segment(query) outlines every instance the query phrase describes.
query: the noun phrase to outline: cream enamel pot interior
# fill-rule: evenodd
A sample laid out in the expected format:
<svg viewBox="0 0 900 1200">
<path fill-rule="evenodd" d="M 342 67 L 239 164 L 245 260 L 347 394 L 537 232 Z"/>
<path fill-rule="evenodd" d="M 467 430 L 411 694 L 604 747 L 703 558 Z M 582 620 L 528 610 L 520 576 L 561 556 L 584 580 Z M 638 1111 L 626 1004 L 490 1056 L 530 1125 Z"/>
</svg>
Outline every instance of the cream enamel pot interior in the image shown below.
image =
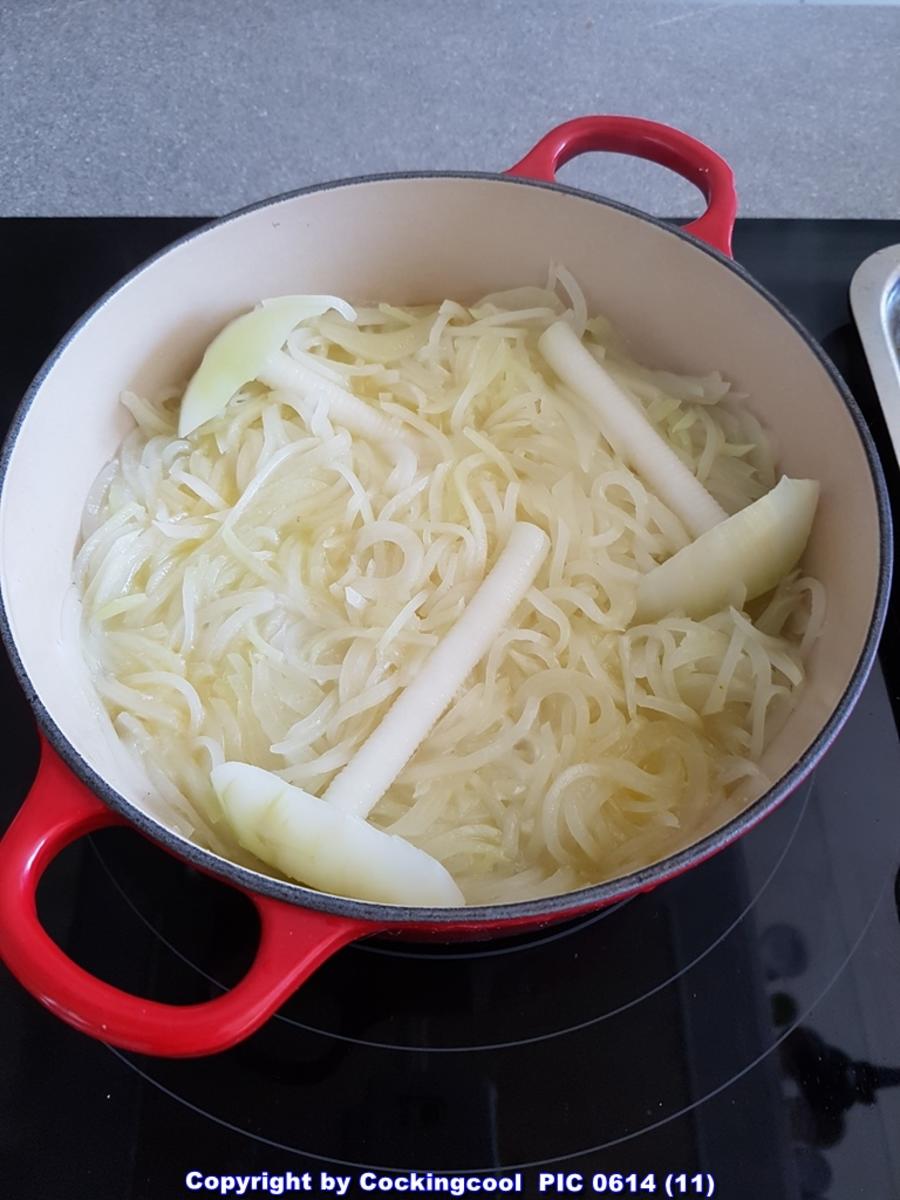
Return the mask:
<svg viewBox="0 0 900 1200">
<path fill-rule="evenodd" d="M 853 401 L 823 354 L 785 311 L 728 258 L 735 203 L 730 170 L 711 150 L 674 129 L 630 118 L 590 116 L 555 129 L 508 175 L 445 174 L 375 177 L 314 187 L 257 205 L 188 236 L 134 272 L 96 305 L 58 347 L 26 395 L 6 444 L 0 500 L 0 561 L 6 644 L 44 733 L 39 779 L 0 846 L 0 956 L 40 1001 L 75 1026 L 116 1045 L 148 1053 L 189 1056 L 224 1049 L 258 1028 L 325 957 L 352 939 L 389 931 L 422 936 L 487 936 L 561 919 L 654 886 L 726 845 L 781 801 L 813 767 L 841 727 L 870 669 L 884 617 L 892 557 L 886 490 L 871 441 Z M 226 321 L 264 296 L 311 291 L 413 304 L 450 296 L 465 301 L 496 289 L 543 281 L 551 259 L 569 265 L 585 288 L 590 308 L 610 316 L 646 362 L 693 373 L 719 369 L 750 397 L 753 409 L 773 435 L 784 473 L 821 480 L 822 498 L 805 564 L 827 585 L 828 616 L 800 703 L 762 763 L 774 785 L 739 814 L 712 814 L 706 837 L 638 873 L 571 894 L 527 903 L 460 910 L 399 909 L 332 897 L 240 868 L 175 835 L 140 771 L 124 754 L 90 689 L 81 660 L 71 568 L 85 496 L 131 423 L 116 398 L 125 387 L 144 392 L 188 376 L 208 341 Z M 261 940 L 255 962 L 237 987 L 208 1003 L 175 1007 L 131 996 L 93 978 L 56 948 L 37 921 L 34 896 L 41 871 L 64 845 L 93 828 L 128 822 L 178 856 L 246 891 L 260 912 Z M 634 153 L 681 171 L 707 194 L 708 212 L 686 230 L 677 230 L 625 206 L 554 184 L 554 169 L 573 154 L 600 149 Z"/>
</svg>

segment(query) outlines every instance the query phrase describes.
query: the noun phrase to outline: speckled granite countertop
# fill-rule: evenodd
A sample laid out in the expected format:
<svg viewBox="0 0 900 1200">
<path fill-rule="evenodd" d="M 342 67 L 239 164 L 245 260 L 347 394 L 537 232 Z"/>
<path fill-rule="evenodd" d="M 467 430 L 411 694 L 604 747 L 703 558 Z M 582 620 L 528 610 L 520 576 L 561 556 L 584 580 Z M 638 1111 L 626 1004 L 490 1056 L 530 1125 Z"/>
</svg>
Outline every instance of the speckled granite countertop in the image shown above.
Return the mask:
<svg viewBox="0 0 900 1200">
<path fill-rule="evenodd" d="M 331 178 L 407 168 L 501 169 L 516 160 L 549 126 L 589 111 L 633 113 L 676 124 L 713 145 L 734 164 L 744 216 L 897 217 L 900 213 L 900 7 L 798 3 L 756 4 L 671 0 L 494 0 L 306 0 L 219 0 L 0 0 L 0 214 L 218 213 L 277 192 Z M 698 206 L 690 188 L 658 168 L 597 155 L 566 167 L 563 179 L 663 213 L 685 213 Z"/>
</svg>

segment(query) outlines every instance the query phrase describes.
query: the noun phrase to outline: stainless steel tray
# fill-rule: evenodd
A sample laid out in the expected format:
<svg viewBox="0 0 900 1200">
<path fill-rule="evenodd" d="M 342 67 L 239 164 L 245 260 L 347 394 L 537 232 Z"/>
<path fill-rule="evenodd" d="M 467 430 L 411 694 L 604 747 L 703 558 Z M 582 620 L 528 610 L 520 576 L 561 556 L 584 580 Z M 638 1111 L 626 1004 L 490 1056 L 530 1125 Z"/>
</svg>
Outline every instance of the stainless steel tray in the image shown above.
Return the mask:
<svg viewBox="0 0 900 1200">
<path fill-rule="evenodd" d="M 864 261 L 854 274 L 850 288 L 851 306 L 898 462 L 900 462 L 900 244 L 879 251 Z"/>
</svg>

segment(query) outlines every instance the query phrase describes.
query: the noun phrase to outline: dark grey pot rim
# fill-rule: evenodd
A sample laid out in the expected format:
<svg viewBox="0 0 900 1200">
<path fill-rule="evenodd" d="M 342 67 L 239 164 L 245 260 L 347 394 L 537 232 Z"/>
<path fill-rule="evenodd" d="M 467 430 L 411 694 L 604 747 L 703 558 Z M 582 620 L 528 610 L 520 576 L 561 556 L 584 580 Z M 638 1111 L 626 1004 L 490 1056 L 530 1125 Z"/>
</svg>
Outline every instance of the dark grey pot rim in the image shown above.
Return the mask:
<svg viewBox="0 0 900 1200">
<path fill-rule="evenodd" d="M 52 367 L 83 326 L 129 282 L 173 250 L 250 213 L 304 195 L 373 183 L 435 179 L 484 180 L 510 187 L 539 188 L 576 197 L 627 214 L 693 246 L 754 289 L 798 333 L 829 376 L 849 412 L 865 452 L 876 497 L 879 523 L 879 577 L 868 634 L 848 685 L 825 725 L 800 759 L 758 800 L 717 830 L 680 851 L 641 870 L 579 890 L 541 899 L 457 909 L 390 906 L 333 896 L 266 876 L 231 862 L 184 839 L 138 809 L 94 771 L 65 736 L 35 692 L 15 644 L 0 586 L 0 633 L 18 679 L 50 745 L 76 774 L 106 805 L 155 842 L 198 869 L 257 896 L 267 896 L 299 907 L 371 923 L 374 928 L 421 926 L 489 926 L 496 923 L 540 923 L 595 908 L 648 889 L 687 870 L 729 845 L 774 809 L 810 774 L 839 734 L 861 692 L 874 663 L 887 611 L 892 570 L 893 541 L 889 494 L 874 442 L 859 408 L 841 376 L 822 349 L 786 307 L 740 266 L 720 251 L 679 228 L 625 204 L 569 186 L 486 172 L 423 171 L 376 174 L 331 181 L 283 193 L 247 206 L 197 228 L 166 246 L 126 275 L 87 310 L 55 347 L 29 387 L 15 414 L 0 454 L 0 491 L 5 487 L 9 462 L 24 420 Z"/>
</svg>

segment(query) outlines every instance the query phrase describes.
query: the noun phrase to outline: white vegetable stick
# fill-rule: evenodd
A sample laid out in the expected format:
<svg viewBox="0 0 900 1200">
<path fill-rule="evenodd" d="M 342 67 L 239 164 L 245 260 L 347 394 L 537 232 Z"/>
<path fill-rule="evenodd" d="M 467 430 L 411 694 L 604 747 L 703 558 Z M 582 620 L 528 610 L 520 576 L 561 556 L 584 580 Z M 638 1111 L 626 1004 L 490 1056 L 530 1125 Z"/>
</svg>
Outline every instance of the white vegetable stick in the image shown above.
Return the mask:
<svg viewBox="0 0 900 1200">
<path fill-rule="evenodd" d="M 242 315 L 228 323 L 207 347 L 200 365 L 186 388 L 180 407 L 178 437 L 185 437 L 207 421 L 221 414 L 236 391 L 247 382 L 256 378 L 259 367 L 271 353 L 282 346 L 293 328 L 302 322 L 334 308 L 349 320 L 355 320 L 355 310 L 336 296 L 282 296 L 263 301 L 262 306 Z"/>
<path fill-rule="evenodd" d="M 437 860 L 400 837 L 384 833 L 358 817 L 344 813 L 272 773 L 246 763 L 227 762 L 212 769 L 211 779 L 225 814 L 242 844 L 266 863 L 309 886 L 340 895 L 389 904 L 450 907 L 462 906 L 464 899 L 452 877 Z"/>
<path fill-rule="evenodd" d="M 818 501 L 819 483 L 783 477 L 769 493 L 737 512 L 643 576 L 639 583 L 635 622 L 653 621 L 679 610 L 698 620 L 733 602 L 735 590 L 743 594 L 736 603 L 742 604 L 767 592 L 794 568 L 805 550 Z"/>
<path fill-rule="evenodd" d="M 268 387 L 298 394 L 312 404 L 320 398 L 325 398 L 330 419 L 359 435 L 381 443 L 406 442 L 408 438 L 400 424 L 387 418 L 374 407 L 339 385 L 325 378 L 279 349 L 267 357 L 255 376 Z"/>
<path fill-rule="evenodd" d="M 557 321 L 542 334 L 538 344 L 541 354 L 556 373 L 595 413 L 603 433 L 617 451 L 654 490 L 660 499 L 680 518 L 692 537 L 697 537 L 723 520 L 727 514 L 585 347 L 566 321 Z"/>
<path fill-rule="evenodd" d="M 505 548 L 452 629 L 426 659 L 413 681 L 404 689 L 375 730 L 326 790 L 323 798 L 340 811 L 366 817 L 425 738 L 476 664 L 486 653 L 533 582 L 551 545 L 546 534 L 533 524 L 516 522 Z"/>
<path fill-rule="evenodd" d="M 500 557 L 455 625 L 438 645 L 365 743 L 320 799 L 251 764 L 228 762 L 215 767 L 210 776 L 224 811 L 240 842 L 264 861 L 303 883 L 331 892 L 387 903 L 450 906 L 464 904 L 464 897 L 443 865 L 402 838 L 375 829 L 364 820 L 424 739 L 470 671 L 484 655 L 533 582 L 550 546 L 546 534 L 534 525 L 517 522 Z"/>
</svg>

